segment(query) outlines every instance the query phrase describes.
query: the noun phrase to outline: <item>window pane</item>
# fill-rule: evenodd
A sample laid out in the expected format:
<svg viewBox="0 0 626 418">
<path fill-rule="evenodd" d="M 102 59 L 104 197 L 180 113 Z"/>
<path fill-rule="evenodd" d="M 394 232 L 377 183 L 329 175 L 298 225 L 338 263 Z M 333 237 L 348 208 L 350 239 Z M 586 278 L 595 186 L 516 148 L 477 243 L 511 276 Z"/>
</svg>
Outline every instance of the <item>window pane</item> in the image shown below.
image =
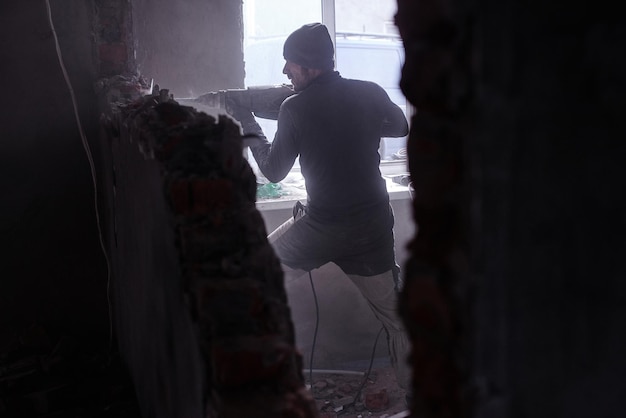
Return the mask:
<svg viewBox="0 0 626 418">
<path fill-rule="evenodd" d="M 273 84 L 289 83 L 288 79 L 282 72 L 284 62 L 282 54 L 282 48 L 284 41 L 289 34 L 304 24 L 321 21 L 321 0 L 245 0 L 243 4 L 244 16 L 244 55 L 246 75 L 245 80 L 246 86 L 253 86 Z"/>
<path fill-rule="evenodd" d="M 344 77 L 372 81 L 380 85 L 386 90 L 392 101 L 399 105 L 406 112 L 406 100 L 399 87 L 402 66 L 404 59 L 404 50 L 395 26 L 393 22 L 398 0 L 335 0 L 336 50 L 337 69 Z M 384 138 L 381 150 L 381 154 L 384 160 L 403 158 L 406 154 L 403 150 L 406 146 L 406 138 Z"/>
<path fill-rule="evenodd" d="M 344 77 L 374 81 L 385 89 L 392 100 L 406 112 L 406 100 L 399 87 L 401 69 L 404 58 L 404 50 L 393 21 L 397 5 L 396 0 L 334 0 L 335 8 L 335 24 L 328 27 L 336 26 L 336 68 Z M 292 31 L 307 23 L 322 21 L 322 1 L 328 8 L 332 1 L 326 0 L 243 0 L 244 18 L 244 54 L 246 74 L 245 83 L 247 87 L 286 83 L 290 82 L 282 72 L 284 61 L 282 55 L 282 47 L 285 39 Z M 380 152 L 383 160 L 393 160 L 405 158 L 406 138 L 384 138 L 381 142 Z M 276 126 L 275 121 L 256 118 L 270 142 L 275 134 Z"/>
<path fill-rule="evenodd" d="M 244 0 L 243 4 L 244 26 L 244 41 L 245 83 L 246 87 L 281 84 L 290 82 L 286 75 L 282 74 L 284 63 L 282 52 L 283 43 L 289 34 L 303 25 L 312 22 L 321 22 L 321 0 Z M 260 118 L 256 118 L 268 140 L 272 141 L 276 131 L 276 121 Z M 263 177 L 250 153 L 248 160 L 258 177 Z M 299 167 L 299 161 L 296 161 L 295 167 Z"/>
<path fill-rule="evenodd" d="M 285 37 L 294 30 L 307 23 L 316 22 L 321 22 L 321 0 L 243 0 L 244 20 L 244 31 L 246 40 L 253 40 L 276 36 L 281 36 Z"/>
</svg>

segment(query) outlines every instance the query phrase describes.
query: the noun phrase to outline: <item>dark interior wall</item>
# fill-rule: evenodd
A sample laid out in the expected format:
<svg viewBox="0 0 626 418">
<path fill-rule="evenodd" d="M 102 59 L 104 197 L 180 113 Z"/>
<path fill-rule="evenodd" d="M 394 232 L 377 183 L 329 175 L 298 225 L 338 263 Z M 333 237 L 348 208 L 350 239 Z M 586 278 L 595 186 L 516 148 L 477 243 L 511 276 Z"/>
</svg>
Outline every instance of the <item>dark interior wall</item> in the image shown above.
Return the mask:
<svg viewBox="0 0 626 418">
<path fill-rule="evenodd" d="M 557 2 L 524 5 L 513 2 L 488 2 L 471 9 L 474 101 L 472 114 L 474 130 L 465 133 L 467 155 L 471 167 L 473 277 L 477 279 L 476 322 L 477 361 L 474 376 L 487 385 L 489 403 L 481 405 L 482 416 L 541 417 L 620 417 L 623 413 L 626 386 L 622 383 L 626 370 L 626 335 L 624 331 L 626 282 L 626 265 L 620 260 L 626 252 L 626 196 L 621 179 L 626 178 L 624 131 L 619 125 L 624 106 L 626 60 L 621 45 L 626 29 L 626 22 L 603 4 Z M 465 2 L 456 2 L 461 11 Z"/>
<path fill-rule="evenodd" d="M 0 65 L 4 98 L 0 115 L 0 173 L 0 188 L 3 194 L 0 209 L 1 260 L 2 276 L 0 283 L 0 341 L 9 339 L 35 323 L 59 329 L 59 333 L 82 334 L 96 334 L 98 339 L 108 339 L 108 313 L 106 301 L 106 272 L 104 259 L 100 250 L 94 212 L 94 197 L 89 165 L 79 134 L 70 95 L 60 68 L 44 2 L 5 1 L 0 6 L 0 49 L 3 59 Z M 51 1 L 52 14 L 68 74 L 71 78 L 80 116 L 88 142 L 94 141 L 97 133 L 96 103 L 93 84 L 97 71 L 94 55 L 92 26 L 93 14 L 91 2 L 77 1 Z"/>
<path fill-rule="evenodd" d="M 483 16 L 491 25 L 479 28 L 484 57 L 477 86 L 484 95 L 479 102 L 481 118 L 479 146 L 482 153 L 482 179 L 476 186 L 486 197 L 482 215 L 485 271 L 485 282 L 501 291 L 486 293 L 483 307 L 492 307 L 491 313 L 506 312 L 504 323 L 485 312 L 485 323 L 499 322 L 501 366 L 502 388 L 510 394 L 512 417 L 558 417 L 622 416 L 626 391 L 622 381 L 626 371 L 626 334 L 623 327 L 626 316 L 626 265 L 620 260 L 626 252 L 625 192 L 621 182 L 626 173 L 622 160 L 626 153 L 623 130 L 617 128 L 624 106 L 626 60 L 621 41 L 626 33 L 626 22 L 598 4 L 589 7 L 561 2 L 522 9 L 510 1 L 508 18 L 485 9 Z M 489 357 L 492 348 L 487 344 L 480 355 Z M 494 29 L 503 36 L 495 37 L 488 29 Z"/>
<path fill-rule="evenodd" d="M 139 72 L 149 80 L 153 79 L 162 88 L 169 89 L 175 98 L 196 97 L 206 92 L 229 88 L 242 88 L 244 83 L 242 40 L 243 35 L 242 22 L 242 1 L 222 0 L 203 1 L 199 0 L 171 1 L 165 0 L 133 0 L 133 22 L 136 45 L 136 56 Z"/>
<path fill-rule="evenodd" d="M 93 201 L 94 193 L 88 160 L 81 141 L 68 88 L 59 65 L 45 2 L 4 1 L 0 6 L 0 48 L 3 58 L 0 67 L 5 98 L 0 114 L 1 140 L 0 144 L 2 204 L 0 208 L 0 230 L 2 237 L 2 280 L 0 284 L 0 335 L 11 335 L 29 324 L 42 321 L 87 332 L 108 328 L 108 311 L 106 299 L 106 264 L 100 247 Z M 195 7 L 187 2 L 138 2 L 133 8 L 138 30 L 139 56 L 158 57 L 159 61 L 143 66 L 143 73 L 174 91 L 200 91 L 243 85 L 243 61 L 236 51 L 241 51 L 240 5 L 235 2 L 196 2 Z M 104 26 L 122 8 L 111 1 L 50 0 L 52 15 L 66 69 L 72 84 L 83 129 L 97 165 L 98 108 L 94 85 L 100 74 L 109 75 L 114 69 L 107 60 L 116 58 L 119 50 L 99 48 L 98 41 L 109 36 L 114 47 L 128 38 L 132 29 L 117 22 L 116 30 L 99 32 L 94 24 L 98 18 Z M 186 19 L 198 18 L 197 25 L 189 25 Z M 220 60 L 210 59 L 216 51 L 221 52 Z M 193 33 L 199 42 L 186 43 Z M 84 311 L 85 315 L 73 315 L 77 311 Z M 190 49 L 198 54 L 186 54 Z"/>
<path fill-rule="evenodd" d="M 622 182 L 626 175 L 623 120 L 626 64 L 623 48 L 626 20 L 605 2 L 469 2 L 465 0 L 424 2 L 400 1 L 400 31 L 407 47 L 402 90 L 417 108 L 409 141 L 409 160 L 416 191 L 415 218 L 420 230 L 410 250 L 414 274 L 409 273 L 407 288 L 432 290 L 438 296 L 419 306 L 420 292 L 414 292 L 406 303 L 465 326 L 461 331 L 438 323 L 433 332 L 440 338 L 448 338 L 445 351 L 422 334 L 413 337 L 421 344 L 416 358 L 427 361 L 426 348 L 438 347 L 431 357 L 439 368 L 416 368 L 414 375 L 423 386 L 418 386 L 415 395 L 445 408 L 432 408 L 426 416 L 445 416 L 444 411 L 455 408 L 459 416 L 472 413 L 449 388 L 459 387 L 477 389 L 473 413 L 478 417 L 622 417 L 625 406 L 626 337 L 625 324 L 626 264 L 622 261 L 626 248 L 626 196 Z M 473 308 L 472 321 L 465 321 L 455 295 L 465 295 L 461 304 Z M 431 396 L 440 383 L 449 384 L 443 396 Z M 465 165 L 461 176 L 454 166 L 458 161 Z M 459 227 L 457 213 L 468 214 Z M 470 260 L 469 270 L 463 269 L 463 258 Z M 468 382 L 457 371 L 469 371 Z M 409 319 L 421 319 L 417 309 Z"/>
</svg>

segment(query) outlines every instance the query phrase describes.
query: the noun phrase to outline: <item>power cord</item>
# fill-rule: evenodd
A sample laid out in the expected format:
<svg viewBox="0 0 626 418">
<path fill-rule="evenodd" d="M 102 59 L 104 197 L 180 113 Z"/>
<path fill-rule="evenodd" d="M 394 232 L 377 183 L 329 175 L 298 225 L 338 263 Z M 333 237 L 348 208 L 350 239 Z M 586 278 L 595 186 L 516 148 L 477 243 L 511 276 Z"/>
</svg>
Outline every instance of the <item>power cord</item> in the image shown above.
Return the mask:
<svg viewBox="0 0 626 418">
<path fill-rule="evenodd" d="M 309 365 L 309 380 L 312 393 L 313 391 L 313 361 L 319 325 L 319 305 L 311 271 L 309 269 L 308 274 L 313 296 L 315 305 L 315 311 L 316 317 L 311 351 Z M 385 327 L 381 327 L 375 339 L 368 369 L 357 391 L 353 401 L 346 406 L 354 405 L 358 399 L 368 379 L 372 369 L 375 354 L 379 338 Z M 305 212 L 305 206 L 298 201 L 293 208 L 293 218 L 295 222 L 302 213 Z"/>
<path fill-rule="evenodd" d="M 313 295 L 315 304 L 316 312 L 316 319 L 314 332 L 309 365 L 309 381 L 312 389 L 313 385 L 313 377 L 312 379 L 313 371 L 313 360 L 319 323 L 319 307 L 315 289 L 312 277 L 311 270 L 308 273 Z"/>
<path fill-rule="evenodd" d="M 414 182 L 410 181 L 407 186 L 408 186 L 408 190 L 409 194 L 411 200 L 414 200 L 414 190 L 413 183 Z"/>
<path fill-rule="evenodd" d="M 79 117 L 77 103 L 72 85 L 65 67 L 58 39 L 55 29 L 49 0 L 45 1 L 50 28 L 55 42 L 56 51 L 60 67 L 62 71 L 69 92 L 73 107 L 74 114 L 77 126 L 81 139 L 90 167 L 94 193 L 94 206 L 100 245 L 106 261 L 107 271 L 107 299 L 109 311 L 109 351 L 112 347 L 113 335 L 113 325 L 111 308 L 110 289 L 111 271 L 109 259 L 104 242 L 100 220 L 98 205 L 98 194 L 96 173 L 95 166 L 90 148 Z"/>
<path fill-rule="evenodd" d="M 345 406 L 350 406 L 354 405 L 359 398 L 364 387 L 370 375 L 377 346 L 379 338 L 381 334 L 385 327 L 381 327 L 376 337 L 372 351 L 369 364 L 368 369 L 357 391 L 353 401 Z"/>
<path fill-rule="evenodd" d="M 314 284 L 313 281 L 311 271 L 308 272 L 308 273 L 316 309 L 316 318 L 311 351 L 309 365 L 309 380 L 311 388 L 313 392 L 313 360 L 319 324 L 319 306 Z M 351 406 L 355 404 L 359 397 L 368 379 L 372 369 L 375 354 L 379 339 L 384 327 L 381 327 L 375 339 L 370 358 L 369 366 L 357 391 L 352 402 L 345 406 Z"/>
</svg>

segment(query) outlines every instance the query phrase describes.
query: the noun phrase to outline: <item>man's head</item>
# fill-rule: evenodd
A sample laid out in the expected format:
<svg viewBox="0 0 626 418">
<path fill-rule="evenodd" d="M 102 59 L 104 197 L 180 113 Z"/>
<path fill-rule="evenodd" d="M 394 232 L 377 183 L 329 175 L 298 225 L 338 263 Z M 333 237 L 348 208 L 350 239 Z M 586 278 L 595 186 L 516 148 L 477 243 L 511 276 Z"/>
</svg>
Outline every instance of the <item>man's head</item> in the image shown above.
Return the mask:
<svg viewBox="0 0 626 418">
<path fill-rule="evenodd" d="M 286 63 L 283 69 L 283 73 L 287 75 L 292 82 L 296 91 L 302 91 L 315 77 L 324 72 L 334 69 L 334 49 L 333 44 L 326 26 L 319 23 L 312 23 L 303 26 L 292 33 L 287 39 L 284 44 L 283 53 Z"/>
</svg>

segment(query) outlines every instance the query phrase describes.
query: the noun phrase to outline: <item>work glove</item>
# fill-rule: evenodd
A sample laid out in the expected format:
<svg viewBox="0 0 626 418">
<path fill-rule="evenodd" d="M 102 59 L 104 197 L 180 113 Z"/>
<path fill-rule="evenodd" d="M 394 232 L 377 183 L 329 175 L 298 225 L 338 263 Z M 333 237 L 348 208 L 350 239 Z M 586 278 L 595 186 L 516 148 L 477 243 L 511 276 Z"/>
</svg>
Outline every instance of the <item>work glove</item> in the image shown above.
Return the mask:
<svg viewBox="0 0 626 418">
<path fill-rule="evenodd" d="M 252 112 L 247 108 L 240 105 L 234 101 L 227 99 L 225 104 L 226 111 L 236 120 L 241 124 L 244 137 L 248 139 L 246 141 L 247 146 L 251 146 L 262 144 L 268 142 L 260 126 L 257 122 Z"/>
</svg>

